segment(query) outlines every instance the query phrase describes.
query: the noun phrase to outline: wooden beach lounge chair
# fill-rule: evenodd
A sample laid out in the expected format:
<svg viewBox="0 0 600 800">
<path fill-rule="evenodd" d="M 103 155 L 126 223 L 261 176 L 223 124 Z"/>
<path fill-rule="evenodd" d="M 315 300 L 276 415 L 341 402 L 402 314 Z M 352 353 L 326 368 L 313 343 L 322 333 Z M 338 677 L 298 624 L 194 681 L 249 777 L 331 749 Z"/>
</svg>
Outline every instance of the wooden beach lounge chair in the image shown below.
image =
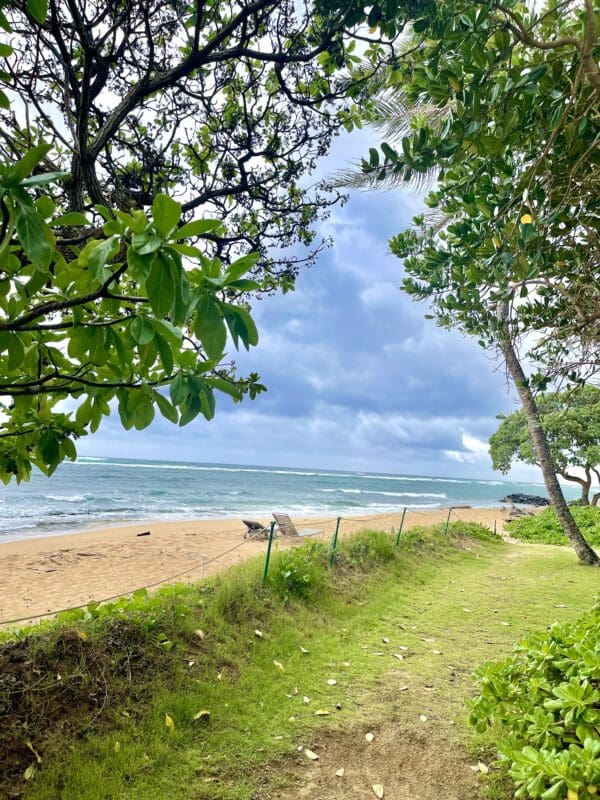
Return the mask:
<svg viewBox="0 0 600 800">
<path fill-rule="evenodd" d="M 251 537 L 256 538 L 268 539 L 269 535 L 269 527 L 260 522 L 249 520 L 241 520 L 246 527 L 246 530 L 244 534 L 244 538 Z"/>
<path fill-rule="evenodd" d="M 273 516 L 282 535 L 288 537 L 297 538 L 317 535 L 323 531 L 314 529 L 309 529 L 297 530 L 289 515 L 275 512 L 274 511 Z"/>
</svg>

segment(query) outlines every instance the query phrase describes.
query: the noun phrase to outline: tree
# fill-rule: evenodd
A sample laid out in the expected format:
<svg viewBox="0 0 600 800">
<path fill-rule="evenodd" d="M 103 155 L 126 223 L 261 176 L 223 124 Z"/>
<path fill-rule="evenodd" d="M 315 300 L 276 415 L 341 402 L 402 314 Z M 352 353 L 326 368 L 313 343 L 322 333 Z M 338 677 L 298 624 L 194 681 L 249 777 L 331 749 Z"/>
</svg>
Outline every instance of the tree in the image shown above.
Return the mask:
<svg viewBox="0 0 600 800">
<path fill-rule="evenodd" d="M 600 390 L 591 385 L 568 392 L 538 394 L 536 401 L 542 424 L 550 449 L 556 473 L 567 480 L 581 485 L 581 504 L 590 505 L 590 491 L 594 474 L 600 482 Z M 499 428 L 490 438 L 490 454 L 494 468 L 506 474 L 515 460 L 540 466 L 523 409 L 501 417 Z M 581 477 L 572 471 L 573 466 L 582 469 L 586 477 Z M 600 497 L 600 491 L 592 497 L 592 504 L 596 505 Z"/>
<path fill-rule="evenodd" d="M 259 338 L 248 307 L 252 295 L 291 289 L 297 270 L 320 250 L 311 226 L 340 196 L 307 186 L 306 178 L 341 127 L 360 122 L 352 96 L 363 88 L 344 71 L 353 62 L 353 31 L 345 24 L 351 6 L 358 31 L 368 12 L 359 1 L 339 11 L 289 0 L 163 1 L 16 0 L 4 4 L 0 22 L 9 43 L 1 45 L 0 146 L 0 389 L 4 419 L 0 425 L 0 479 L 27 479 L 34 464 L 49 475 L 63 458 L 76 458 L 75 439 L 95 430 L 116 403 L 124 428 L 146 428 L 158 410 L 169 420 L 184 426 L 200 414 L 212 418 L 217 390 L 237 400 L 264 390 L 255 374 L 240 379 L 228 354 L 229 345 L 254 346 Z M 363 48 L 374 72 L 392 46 L 377 30 Z"/>
<path fill-rule="evenodd" d="M 438 106 L 445 111 L 435 119 L 416 113 L 398 149 L 386 143 L 363 163 L 363 171 L 385 179 L 391 174 L 408 179 L 436 168 L 439 186 L 426 198 L 435 215 L 417 217 L 414 228 L 392 239 L 391 250 L 403 259 L 407 276 L 402 287 L 416 298 L 429 301 L 436 322 L 475 336 L 482 346 L 499 349 L 518 391 L 548 491 L 563 526 L 582 562 L 597 565 L 600 561 L 582 537 L 562 495 L 535 401 L 535 388 L 545 388 L 552 377 L 566 375 L 576 381 L 587 380 L 598 371 L 598 289 L 594 276 L 599 259 L 597 188 L 599 127 L 596 110 L 600 96 L 600 73 L 595 58 L 597 20 L 591 3 L 563 2 L 529 10 L 520 3 L 467 3 L 457 0 L 442 7 L 428 4 L 413 26 L 417 42 L 388 75 L 388 86 L 393 95 L 397 86 L 410 104 Z M 527 377 L 520 359 L 526 354 L 538 360 L 542 367 L 537 375 Z M 568 346 L 577 342 L 577 357 L 572 359 Z"/>
</svg>

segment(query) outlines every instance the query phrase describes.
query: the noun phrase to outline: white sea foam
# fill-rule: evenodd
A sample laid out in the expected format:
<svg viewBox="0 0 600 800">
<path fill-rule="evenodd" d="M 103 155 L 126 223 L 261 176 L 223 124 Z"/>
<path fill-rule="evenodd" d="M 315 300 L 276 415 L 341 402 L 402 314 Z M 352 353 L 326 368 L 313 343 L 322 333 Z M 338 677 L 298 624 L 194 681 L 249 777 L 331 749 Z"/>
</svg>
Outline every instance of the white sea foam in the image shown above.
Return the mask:
<svg viewBox="0 0 600 800">
<path fill-rule="evenodd" d="M 413 497 L 417 498 L 424 497 L 447 499 L 447 494 L 443 493 L 423 492 L 424 493 L 412 492 L 392 492 L 376 490 L 368 490 L 341 488 L 321 488 L 316 490 L 322 493 L 335 493 L 340 492 L 346 494 L 355 494 L 380 495 L 394 497 Z"/>
<path fill-rule="evenodd" d="M 346 478 L 351 477 L 344 473 L 311 472 L 294 470 L 241 467 L 202 466 L 182 464 L 162 464 L 134 462 L 128 463 L 117 462 L 100 459 L 96 459 L 88 461 L 66 462 L 64 464 L 75 464 L 83 466 L 115 466 L 121 468 L 176 470 L 200 471 L 207 472 L 244 473 L 277 474 L 289 476 L 341 477 Z"/>
</svg>

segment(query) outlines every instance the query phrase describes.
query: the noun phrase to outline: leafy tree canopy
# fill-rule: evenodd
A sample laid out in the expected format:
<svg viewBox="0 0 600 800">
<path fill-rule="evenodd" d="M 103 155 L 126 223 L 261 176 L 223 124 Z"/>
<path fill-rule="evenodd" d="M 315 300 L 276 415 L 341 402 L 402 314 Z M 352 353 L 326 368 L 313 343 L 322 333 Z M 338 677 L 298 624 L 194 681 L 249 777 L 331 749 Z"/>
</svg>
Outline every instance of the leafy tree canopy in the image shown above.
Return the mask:
<svg viewBox="0 0 600 800">
<path fill-rule="evenodd" d="M 327 4 L 286 0 L 173 1 L 17 0 L 1 3 L 0 190 L 0 479 L 27 478 L 34 464 L 49 475 L 64 458 L 76 458 L 75 439 L 95 430 L 116 404 L 124 428 L 146 428 L 158 410 L 169 420 L 184 426 L 200 414 L 212 418 L 217 390 L 237 400 L 264 390 L 256 375 L 239 378 L 229 352 L 231 345 L 254 346 L 259 338 L 248 306 L 251 295 L 292 288 L 297 270 L 320 250 L 312 226 L 340 196 L 309 185 L 307 177 L 340 129 L 361 123 L 355 98 L 363 97 L 364 78 L 351 80 L 348 70 L 358 59 L 352 52 L 360 38 L 361 58 L 372 74 L 393 51 L 394 30 L 363 28 L 370 9 L 358 2 L 338 8 Z"/>
<path fill-rule="evenodd" d="M 539 394 L 536 399 L 542 424 L 549 444 L 556 472 L 566 479 L 578 483 L 582 490 L 582 504 L 589 505 L 589 496 L 593 473 L 600 482 L 600 390 L 591 385 L 567 392 Z M 498 429 L 490 438 L 490 453 L 494 469 L 507 473 L 515 461 L 539 465 L 538 459 L 524 412 L 519 410 L 502 418 Z M 573 473 L 572 467 L 582 468 L 585 473 L 585 478 Z M 594 505 L 599 500 L 600 494 L 594 496 Z"/>
</svg>

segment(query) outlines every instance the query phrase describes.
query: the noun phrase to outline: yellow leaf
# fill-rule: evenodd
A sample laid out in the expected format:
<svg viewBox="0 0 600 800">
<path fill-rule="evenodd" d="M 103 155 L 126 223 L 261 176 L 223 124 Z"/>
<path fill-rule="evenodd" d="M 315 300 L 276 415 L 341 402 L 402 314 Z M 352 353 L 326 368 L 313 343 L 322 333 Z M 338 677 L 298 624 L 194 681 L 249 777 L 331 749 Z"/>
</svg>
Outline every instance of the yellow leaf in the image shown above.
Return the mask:
<svg viewBox="0 0 600 800">
<path fill-rule="evenodd" d="M 208 710 L 204 709 L 195 714 L 193 717 L 193 720 L 199 720 L 208 721 L 212 713 Z"/>
<path fill-rule="evenodd" d="M 34 761 L 23 773 L 23 777 L 25 781 L 31 781 L 34 776 L 37 770 L 37 765 Z"/>
<path fill-rule="evenodd" d="M 87 641 L 87 633 L 84 631 L 78 631 L 78 637 L 83 641 Z"/>
<path fill-rule="evenodd" d="M 114 752 L 117 753 L 120 751 L 120 742 L 118 741 L 116 741 L 113 748 Z"/>
<path fill-rule="evenodd" d="M 524 225 L 527 224 L 531 224 L 533 223 L 533 219 L 531 215 L 527 213 L 522 215 L 520 221 L 520 223 Z"/>
<path fill-rule="evenodd" d="M 569 789 L 567 793 L 567 800 L 579 800 L 579 796 L 577 792 L 571 789 Z"/>
<path fill-rule="evenodd" d="M 165 713 L 165 724 L 168 729 L 169 729 L 170 733 L 174 733 L 175 729 L 175 724 L 173 720 L 169 714 Z"/>
<path fill-rule="evenodd" d="M 320 709 L 316 711 L 315 710 L 315 715 L 318 716 L 323 716 L 330 715 L 330 712 L 326 710 Z"/>
<path fill-rule="evenodd" d="M 42 763 L 42 759 L 38 752 L 35 750 L 31 742 L 32 741 L 27 741 L 26 745 L 35 756 L 38 764 Z"/>
<path fill-rule="evenodd" d="M 384 797 L 384 788 L 382 785 L 378 784 L 374 784 L 373 786 L 372 784 L 372 789 L 377 798 L 380 800 Z"/>
<path fill-rule="evenodd" d="M 273 660 L 273 663 L 276 668 L 282 671 L 285 669 L 282 663 L 276 660 Z"/>
<path fill-rule="evenodd" d="M 205 634 L 203 630 L 199 629 L 195 631 L 195 635 L 201 640 L 204 640 L 205 636 Z"/>
</svg>

